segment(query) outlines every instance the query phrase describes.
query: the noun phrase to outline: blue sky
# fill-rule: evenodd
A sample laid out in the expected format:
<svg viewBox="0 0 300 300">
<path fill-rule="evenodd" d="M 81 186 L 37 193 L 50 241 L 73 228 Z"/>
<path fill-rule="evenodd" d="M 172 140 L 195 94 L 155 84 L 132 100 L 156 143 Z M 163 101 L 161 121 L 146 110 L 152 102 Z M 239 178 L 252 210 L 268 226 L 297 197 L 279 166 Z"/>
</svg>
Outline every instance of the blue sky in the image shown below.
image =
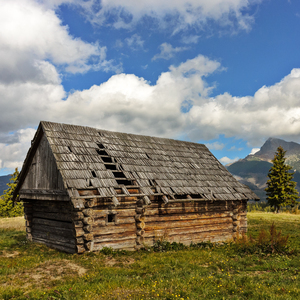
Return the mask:
<svg viewBox="0 0 300 300">
<path fill-rule="evenodd" d="M 0 0 L 0 163 L 0 175 L 8 174 L 16 167 L 21 167 L 32 138 L 40 120 L 77 124 L 118 131 L 180 139 L 206 144 L 217 158 L 224 164 L 243 158 L 253 150 L 261 147 L 265 140 L 271 136 L 299 142 L 300 124 L 300 2 L 296 0 L 147 0 L 143 1 L 131 0 Z"/>
</svg>

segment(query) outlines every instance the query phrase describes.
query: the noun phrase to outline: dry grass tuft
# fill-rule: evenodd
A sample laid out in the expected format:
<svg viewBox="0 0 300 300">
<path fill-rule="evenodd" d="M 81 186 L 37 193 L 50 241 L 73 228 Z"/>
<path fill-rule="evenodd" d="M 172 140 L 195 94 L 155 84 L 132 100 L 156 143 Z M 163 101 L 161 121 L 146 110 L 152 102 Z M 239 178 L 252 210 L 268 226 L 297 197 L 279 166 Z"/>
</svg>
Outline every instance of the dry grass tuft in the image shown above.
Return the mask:
<svg viewBox="0 0 300 300">
<path fill-rule="evenodd" d="M 21 217 L 4 218 L 0 218 L 0 229 L 12 229 L 21 231 L 25 231 L 25 221 L 23 216 L 19 216 Z"/>
<path fill-rule="evenodd" d="M 67 260 L 59 260 L 55 261 L 47 261 L 38 265 L 36 268 L 24 270 L 22 272 L 7 276 L 7 282 L 4 284 L 5 286 L 12 285 L 16 286 L 17 284 L 23 288 L 27 288 L 33 285 L 34 286 L 44 287 L 49 285 L 53 282 L 61 281 L 67 277 L 80 276 L 84 275 L 88 271 L 85 268 Z"/>
</svg>

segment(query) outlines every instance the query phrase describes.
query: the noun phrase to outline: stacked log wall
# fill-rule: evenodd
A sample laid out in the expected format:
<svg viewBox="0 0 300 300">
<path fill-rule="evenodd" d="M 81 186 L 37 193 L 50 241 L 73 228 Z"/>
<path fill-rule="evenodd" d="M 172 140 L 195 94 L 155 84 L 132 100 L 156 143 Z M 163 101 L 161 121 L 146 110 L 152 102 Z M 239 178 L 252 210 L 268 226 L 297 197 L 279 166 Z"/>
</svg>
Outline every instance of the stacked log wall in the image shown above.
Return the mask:
<svg viewBox="0 0 300 300">
<path fill-rule="evenodd" d="M 84 224 L 83 228 L 85 232 L 84 238 L 85 240 L 85 248 L 89 251 L 98 251 L 106 247 L 111 247 L 112 249 L 135 250 L 136 248 L 136 240 L 137 234 L 135 218 L 136 214 L 136 197 L 123 197 L 118 199 L 120 204 L 116 206 L 112 204 L 111 198 L 105 199 L 93 198 L 85 201 L 85 209 L 83 210 L 84 218 L 83 220 Z"/>
<path fill-rule="evenodd" d="M 69 202 L 53 201 L 29 201 L 24 203 L 26 224 L 27 237 L 34 242 L 43 243 L 50 247 L 63 251 L 71 253 L 77 252 L 74 228 L 74 218 L 72 218 L 72 208 Z"/>
<path fill-rule="evenodd" d="M 204 241 L 218 242 L 228 240 L 234 238 L 234 221 L 235 217 L 233 211 L 235 208 L 235 203 L 232 201 L 202 201 L 180 202 L 164 204 L 160 201 L 153 201 L 151 206 L 147 207 L 144 213 L 144 229 L 143 240 L 146 244 L 151 246 L 157 239 L 165 239 L 170 242 L 179 242 L 185 244 L 196 243 Z M 243 217 L 237 214 L 237 220 Z M 244 220 L 241 224 L 245 225 Z"/>
</svg>

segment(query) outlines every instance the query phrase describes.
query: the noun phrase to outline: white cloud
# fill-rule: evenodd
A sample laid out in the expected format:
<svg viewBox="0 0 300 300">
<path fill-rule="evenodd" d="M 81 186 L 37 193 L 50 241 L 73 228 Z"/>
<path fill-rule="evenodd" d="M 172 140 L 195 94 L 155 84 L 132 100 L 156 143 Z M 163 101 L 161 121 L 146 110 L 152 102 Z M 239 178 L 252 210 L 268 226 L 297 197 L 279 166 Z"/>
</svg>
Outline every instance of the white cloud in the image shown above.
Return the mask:
<svg viewBox="0 0 300 300">
<path fill-rule="evenodd" d="M 218 142 L 215 142 L 211 143 L 207 143 L 205 144 L 207 148 L 208 147 L 211 150 L 222 150 L 225 146 L 225 144 Z"/>
<path fill-rule="evenodd" d="M 249 155 L 253 155 L 259 151 L 260 151 L 260 148 L 252 148 L 252 149 Z"/>
<path fill-rule="evenodd" d="M 197 44 L 200 37 L 201 36 L 195 35 L 191 35 L 193 36 L 185 36 L 182 38 L 182 42 L 186 44 Z"/>
<path fill-rule="evenodd" d="M 134 50 L 138 50 L 143 49 L 144 45 L 144 42 L 138 34 L 135 34 L 130 37 L 131 38 L 126 38 L 125 40 L 127 44 L 130 48 Z"/>
<path fill-rule="evenodd" d="M 99 68 L 106 63 L 106 47 L 101 47 L 96 43 L 87 43 L 78 38 L 74 38 L 68 34 L 68 26 L 63 26 L 54 11 L 39 4 L 33 0 L 0 0 L 1 9 L 0 14 L 0 79 L 4 80 L 8 82 L 13 79 L 25 80 L 27 81 L 39 75 L 39 71 L 35 64 L 40 64 L 44 61 L 49 61 L 53 64 L 64 68 L 70 73 L 85 72 L 93 67 Z M 93 64 L 89 63 L 92 58 Z"/>
<path fill-rule="evenodd" d="M 263 0 L 215 0 L 211 1 L 203 0 L 178 0 L 174 1 L 164 0 L 146 0 L 142 1 L 130 0 L 102 0 L 100 6 L 98 0 L 80 1 L 72 1 L 79 4 L 85 11 L 91 21 L 102 25 L 113 17 L 115 28 L 129 28 L 135 25 L 146 16 L 159 24 L 162 28 L 172 28 L 175 32 L 179 30 L 183 30 L 189 27 L 194 27 L 202 29 L 208 21 L 216 21 L 220 26 L 249 30 L 253 22 L 253 17 L 245 12 L 254 4 L 261 2 Z"/>
<path fill-rule="evenodd" d="M 231 159 L 225 156 L 226 157 L 222 157 L 219 161 L 223 164 L 225 165 L 233 163 L 239 160 L 239 158 L 237 157 L 233 159 Z"/>
<path fill-rule="evenodd" d="M 17 167 L 20 169 L 22 167 L 23 161 L 28 150 L 31 144 L 31 141 L 34 135 L 35 130 L 31 128 L 26 129 L 22 129 L 15 132 L 13 139 L 16 141 L 10 144 L 0 143 L 0 158 L 1 156 L 0 164 L 0 168 L 13 169 Z"/>
<path fill-rule="evenodd" d="M 172 58 L 175 54 L 176 53 L 184 51 L 188 49 L 187 47 L 176 47 L 174 48 L 171 44 L 167 43 L 164 43 L 159 46 L 160 52 L 160 53 L 155 55 L 152 59 L 152 61 L 159 59 L 164 59 L 168 60 Z"/>
</svg>

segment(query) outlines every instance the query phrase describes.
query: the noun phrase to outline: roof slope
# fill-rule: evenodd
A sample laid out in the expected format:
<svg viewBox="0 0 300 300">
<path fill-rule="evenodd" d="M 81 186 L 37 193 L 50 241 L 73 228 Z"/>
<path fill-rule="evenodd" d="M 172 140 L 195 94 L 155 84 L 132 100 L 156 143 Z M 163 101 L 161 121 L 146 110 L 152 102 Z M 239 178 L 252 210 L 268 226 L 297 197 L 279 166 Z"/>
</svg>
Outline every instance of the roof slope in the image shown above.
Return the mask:
<svg viewBox="0 0 300 300">
<path fill-rule="evenodd" d="M 228 200 L 257 199 L 256 195 L 246 186 L 238 182 L 210 152 L 205 145 L 169 139 L 122 133 L 106 131 L 88 127 L 62 124 L 42 121 L 40 126 L 47 138 L 64 181 L 66 188 L 70 190 L 97 189 L 100 196 L 111 197 L 117 194 L 116 189 L 121 187 L 126 194 L 126 186 L 138 186 L 141 194 L 148 195 L 155 193 L 164 194 L 173 197 L 177 195 L 197 195 L 197 197 L 212 200 Z"/>
</svg>

